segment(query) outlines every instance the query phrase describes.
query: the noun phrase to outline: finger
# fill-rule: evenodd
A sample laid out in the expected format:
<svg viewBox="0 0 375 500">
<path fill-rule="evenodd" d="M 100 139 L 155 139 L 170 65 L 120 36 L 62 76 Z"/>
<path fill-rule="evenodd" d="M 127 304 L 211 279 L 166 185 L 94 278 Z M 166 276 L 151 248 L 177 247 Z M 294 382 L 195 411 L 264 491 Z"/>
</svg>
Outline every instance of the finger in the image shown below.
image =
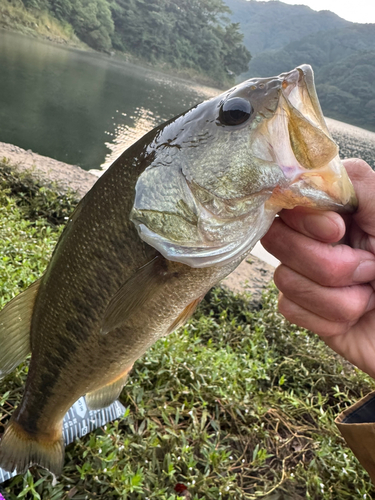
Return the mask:
<svg viewBox="0 0 375 500">
<path fill-rule="evenodd" d="M 375 378 L 375 362 L 374 358 L 375 346 L 375 338 L 373 325 L 374 323 L 374 311 L 370 311 L 363 316 L 359 322 L 340 335 L 330 335 L 332 336 L 321 335 L 322 340 L 332 349 L 373 378 Z"/>
<path fill-rule="evenodd" d="M 374 195 L 375 189 L 375 173 L 367 163 L 359 159 L 344 160 L 343 163 L 353 184 L 358 200 L 358 210 L 353 216 L 356 222 L 361 229 L 372 237 L 375 237 L 375 199 Z M 362 240 L 363 248 L 375 253 L 374 242 L 370 242 L 370 246 L 368 240 Z"/>
<path fill-rule="evenodd" d="M 375 379 L 375 363 L 373 354 L 375 351 L 375 336 L 373 330 L 373 312 L 369 312 L 356 324 L 349 322 L 332 322 L 306 310 L 297 304 L 291 301 L 282 294 L 280 294 L 279 301 L 279 310 L 286 318 L 290 322 L 307 329 L 319 335 L 320 337 L 329 347 L 366 373 Z"/>
<path fill-rule="evenodd" d="M 295 231 L 278 218 L 274 222 L 266 235 L 262 240 L 263 246 L 286 266 L 300 274 L 323 286 L 341 287 L 370 282 L 375 279 L 375 256 L 369 252 L 363 250 L 355 249 L 345 245 L 332 246 L 310 238 Z"/>
<path fill-rule="evenodd" d="M 302 307 L 306 310 L 330 321 L 349 322 L 357 322 L 366 312 L 375 308 L 375 293 L 372 285 L 360 285 L 336 288 L 330 287 L 324 287 L 305 277 L 297 273 L 283 264 L 276 269 L 274 279 L 276 285 L 286 298 Z"/>
<path fill-rule="evenodd" d="M 341 322 L 328 320 L 312 312 L 307 310 L 289 299 L 285 295 L 281 293 L 279 297 L 278 310 L 289 322 L 312 331 L 322 337 L 328 337 L 342 335 L 348 331 L 353 323 L 345 321 Z"/>
<path fill-rule="evenodd" d="M 284 222 L 293 229 L 307 236 L 323 242 L 332 243 L 339 241 L 345 235 L 345 222 L 339 214 L 332 212 L 320 212 L 308 210 L 300 207 L 298 207 L 292 210 L 283 210 L 279 215 Z"/>
</svg>

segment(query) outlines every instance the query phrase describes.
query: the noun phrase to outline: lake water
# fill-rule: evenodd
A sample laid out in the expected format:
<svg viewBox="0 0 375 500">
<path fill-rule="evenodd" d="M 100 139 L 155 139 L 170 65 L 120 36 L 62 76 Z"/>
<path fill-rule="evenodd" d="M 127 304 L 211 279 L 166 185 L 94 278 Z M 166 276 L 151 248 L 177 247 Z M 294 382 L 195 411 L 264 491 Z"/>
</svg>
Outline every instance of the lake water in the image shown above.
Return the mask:
<svg viewBox="0 0 375 500">
<path fill-rule="evenodd" d="M 217 90 L 194 84 L 124 62 L 124 60 L 96 53 L 76 50 L 33 39 L 17 34 L 0 31 L 0 140 L 73 165 L 78 165 L 87 170 L 105 168 L 128 146 L 155 126 L 187 109 L 205 99 L 217 94 Z M 342 157 L 358 156 L 367 160 L 375 170 L 375 133 L 329 119 L 328 125 L 340 147 Z"/>
<path fill-rule="evenodd" d="M 158 124 L 178 114 L 199 102 L 215 94 L 213 90 L 172 78 L 148 69 L 141 68 L 114 57 L 76 50 L 29 38 L 0 30 L 0 142 L 6 142 L 70 164 L 78 165 L 87 170 L 111 163 L 128 145 Z"/>
</svg>

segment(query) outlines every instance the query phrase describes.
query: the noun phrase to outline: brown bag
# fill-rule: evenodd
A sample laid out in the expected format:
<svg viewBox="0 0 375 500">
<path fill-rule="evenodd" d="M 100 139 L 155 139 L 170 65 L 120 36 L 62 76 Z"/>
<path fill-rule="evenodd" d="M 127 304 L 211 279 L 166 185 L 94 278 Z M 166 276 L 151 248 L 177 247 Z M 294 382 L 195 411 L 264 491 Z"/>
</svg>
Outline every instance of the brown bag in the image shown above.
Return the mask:
<svg viewBox="0 0 375 500">
<path fill-rule="evenodd" d="M 372 392 L 354 405 L 342 413 L 336 418 L 335 422 L 347 443 L 364 468 L 366 469 L 370 476 L 373 483 L 375 484 L 375 392 Z"/>
</svg>

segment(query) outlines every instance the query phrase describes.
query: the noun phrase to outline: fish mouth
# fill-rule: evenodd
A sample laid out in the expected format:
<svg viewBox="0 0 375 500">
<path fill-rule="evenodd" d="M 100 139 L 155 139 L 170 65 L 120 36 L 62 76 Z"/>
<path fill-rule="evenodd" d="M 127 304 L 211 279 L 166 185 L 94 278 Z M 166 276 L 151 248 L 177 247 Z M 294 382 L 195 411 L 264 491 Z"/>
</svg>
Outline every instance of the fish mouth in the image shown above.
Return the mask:
<svg viewBox="0 0 375 500">
<path fill-rule="evenodd" d="M 338 148 L 333 140 L 327 127 L 324 118 L 315 89 L 313 71 L 310 65 L 303 65 L 291 71 L 280 75 L 281 85 L 278 107 L 273 118 L 265 124 L 262 134 L 268 145 L 267 155 L 275 161 L 282 170 L 285 176 L 285 183 L 276 187 L 267 203 L 267 207 L 293 208 L 298 205 L 321 210 L 331 210 L 346 213 L 355 211 L 358 203 L 352 184 L 338 155 Z"/>
</svg>

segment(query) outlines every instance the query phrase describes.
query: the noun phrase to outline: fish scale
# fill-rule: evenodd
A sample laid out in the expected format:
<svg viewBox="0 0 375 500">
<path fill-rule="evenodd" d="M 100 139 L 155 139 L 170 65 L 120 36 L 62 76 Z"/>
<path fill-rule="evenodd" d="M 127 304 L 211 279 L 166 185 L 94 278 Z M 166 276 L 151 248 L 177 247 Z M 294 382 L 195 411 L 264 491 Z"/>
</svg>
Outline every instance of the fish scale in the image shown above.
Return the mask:
<svg viewBox="0 0 375 500">
<path fill-rule="evenodd" d="M 316 95 L 311 67 L 303 66 L 277 77 L 249 80 L 190 110 L 151 131 L 121 155 L 80 202 L 62 234 L 44 274 L 38 282 L 10 302 L 0 313 L 0 373 L 7 374 L 24 359 L 29 350 L 32 354 L 23 399 L 13 414 L 0 443 L 0 466 L 7 470 L 24 470 L 33 464 L 39 464 L 59 476 L 64 459 L 63 417 L 75 401 L 84 394 L 91 409 L 102 409 L 117 398 L 135 361 L 157 340 L 185 322 L 208 290 L 235 269 L 269 228 L 278 211 L 298 205 L 320 210 L 354 211 L 356 203 L 354 191 L 325 124 Z M 68 427 L 71 439 L 75 423 Z"/>
</svg>

